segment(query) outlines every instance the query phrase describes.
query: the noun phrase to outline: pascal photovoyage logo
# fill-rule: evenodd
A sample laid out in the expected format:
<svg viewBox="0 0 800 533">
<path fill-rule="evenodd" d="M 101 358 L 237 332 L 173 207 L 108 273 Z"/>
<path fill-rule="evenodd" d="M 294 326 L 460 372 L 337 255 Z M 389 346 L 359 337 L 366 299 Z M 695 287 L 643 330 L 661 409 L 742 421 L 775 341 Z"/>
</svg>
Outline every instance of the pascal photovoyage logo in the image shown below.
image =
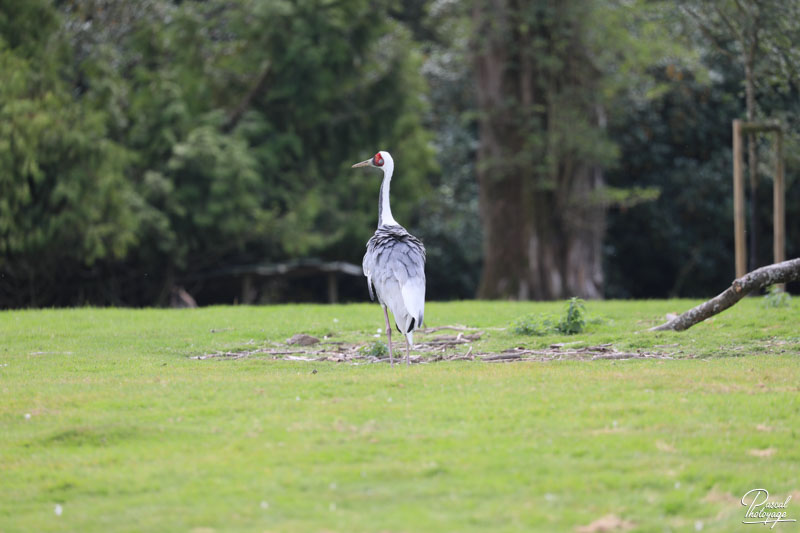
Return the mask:
<svg viewBox="0 0 800 533">
<path fill-rule="evenodd" d="M 743 496 L 741 502 L 743 506 L 748 507 L 742 524 L 762 524 L 774 528 L 778 523 L 789 522 L 796 522 L 797 519 L 787 518 L 787 508 L 792 495 L 787 496 L 784 501 L 770 501 L 768 489 L 757 488 L 749 491 Z"/>
</svg>

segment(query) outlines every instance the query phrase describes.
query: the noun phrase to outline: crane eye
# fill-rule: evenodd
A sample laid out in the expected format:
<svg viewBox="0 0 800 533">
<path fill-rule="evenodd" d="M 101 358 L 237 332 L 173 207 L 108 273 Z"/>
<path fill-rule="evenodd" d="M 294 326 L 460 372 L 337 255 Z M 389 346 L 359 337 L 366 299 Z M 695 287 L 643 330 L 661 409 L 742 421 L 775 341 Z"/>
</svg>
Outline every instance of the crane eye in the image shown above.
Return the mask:
<svg viewBox="0 0 800 533">
<path fill-rule="evenodd" d="M 380 153 L 376 153 L 376 154 L 373 159 L 373 164 L 378 167 L 383 166 L 384 162 L 384 161 Z"/>
</svg>

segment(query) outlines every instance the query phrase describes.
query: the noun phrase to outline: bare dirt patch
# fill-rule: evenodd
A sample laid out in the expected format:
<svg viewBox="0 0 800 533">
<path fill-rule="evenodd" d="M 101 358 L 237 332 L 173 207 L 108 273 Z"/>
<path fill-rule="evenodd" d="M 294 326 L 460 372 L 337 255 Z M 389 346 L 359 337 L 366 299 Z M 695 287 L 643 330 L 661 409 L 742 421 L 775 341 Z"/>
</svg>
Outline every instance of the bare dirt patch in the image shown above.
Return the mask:
<svg viewBox="0 0 800 533">
<path fill-rule="evenodd" d="M 748 450 L 748 454 L 752 456 L 759 457 L 770 457 L 775 454 L 777 450 L 772 447 L 764 449 L 752 449 Z"/>
<path fill-rule="evenodd" d="M 481 339 L 485 332 L 461 326 L 444 326 L 420 330 L 421 338 L 415 345 L 409 361 L 414 364 L 426 364 L 444 361 L 482 361 L 488 363 L 506 363 L 530 361 L 543 362 L 561 360 L 616 360 L 639 359 L 672 359 L 671 354 L 641 351 L 619 351 L 610 344 L 572 348 L 568 346 L 575 343 L 556 344 L 540 349 L 517 347 L 498 352 L 473 352 L 473 343 Z M 248 350 L 216 352 L 190 357 L 194 359 L 238 359 L 253 356 L 269 357 L 282 360 L 312 362 L 325 361 L 357 365 L 389 362 L 388 354 L 374 355 L 370 353 L 371 343 L 348 343 L 336 341 L 323 340 L 315 344 L 301 347 L 296 341 Z M 392 342 L 397 361 L 404 357 L 405 347 L 403 342 Z M 430 335 L 445 330 L 452 330 L 458 333 L 447 335 Z M 300 337 L 296 335 L 290 341 Z"/>
<path fill-rule="evenodd" d="M 627 520 L 619 518 L 615 515 L 606 515 L 594 521 L 587 525 L 577 527 L 575 530 L 579 533 L 598 533 L 603 532 L 626 531 L 635 527 L 635 524 Z"/>
</svg>

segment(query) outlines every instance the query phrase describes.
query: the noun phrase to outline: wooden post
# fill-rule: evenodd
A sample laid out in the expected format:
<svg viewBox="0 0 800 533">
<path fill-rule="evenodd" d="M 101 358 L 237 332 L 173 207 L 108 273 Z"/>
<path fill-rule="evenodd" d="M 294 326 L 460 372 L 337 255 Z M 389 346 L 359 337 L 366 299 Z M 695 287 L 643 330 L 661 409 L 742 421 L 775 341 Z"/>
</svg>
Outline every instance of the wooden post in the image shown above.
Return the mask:
<svg viewBox="0 0 800 533">
<path fill-rule="evenodd" d="M 774 263 L 778 264 L 785 260 L 785 187 L 783 153 L 783 132 L 781 123 L 776 120 L 761 122 L 743 122 L 737 119 L 733 121 L 733 171 L 734 193 L 734 222 L 736 278 L 742 277 L 746 272 L 746 256 L 745 229 L 746 225 L 743 168 L 742 134 L 752 134 L 760 132 L 772 132 L 776 134 L 774 147 L 775 155 L 775 169 L 773 195 L 773 243 Z M 756 200 L 752 197 L 751 202 Z"/>
<path fill-rule="evenodd" d="M 775 148 L 775 175 L 773 195 L 773 233 L 774 263 L 779 263 L 785 261 L 785 189 L 783 155 L 783 133 L 780 128 L 776 133 Z M 785 290 L 785 285 L 780 287 Z"/>
<path fill-rule="evenodd" d="M 735 267 L 737 279 L 747 274 L 746 253 L 745 228 L 745 209 L 742 144 L 742 128 L 741 120 L 737 119 L 733 121 L 733 181 L 735 256 Z"/>
</svg>

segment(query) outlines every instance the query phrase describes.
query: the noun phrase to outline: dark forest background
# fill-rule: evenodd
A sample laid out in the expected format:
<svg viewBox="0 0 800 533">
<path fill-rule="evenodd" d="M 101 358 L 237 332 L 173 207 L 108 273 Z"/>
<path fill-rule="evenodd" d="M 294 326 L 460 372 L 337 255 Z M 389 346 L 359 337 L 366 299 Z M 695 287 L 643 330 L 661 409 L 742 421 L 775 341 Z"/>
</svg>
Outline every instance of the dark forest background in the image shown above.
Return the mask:
<svg viewBox="0 0 800 533">
<path fill-rule="evenodd" d="M 360 265 L 365 243 L 376 226 L 380 173 L 349 168 L 380 149 L 391 151 L 396 163 L 391 200 L 395 218 L 426 242 L 428 299 L 504 298 L 549 299 L 573 296 L 615 298 L 705 297 L 723 290 L 734 277 L 731 167 L 731 120 L 778 119 L 785 128 L 787 257 L 800 256 L 800 90 L 800 1 L 722 0 L 718 2 L 445 0 L 382 1 L 122 0 L 0 0 L 0 308 L 81 305 L 168 305 L 186 290 L 199 304 L 327 300 L 334 282 L 338 300 L 366 300 L 364 280 L 336 269 L 339 261 Z M 769 136 L 755 136 L 748 147 L 750 220 L 755 247 L 749 268 L 772 263 L 772 150 Z"/>
</svg>

